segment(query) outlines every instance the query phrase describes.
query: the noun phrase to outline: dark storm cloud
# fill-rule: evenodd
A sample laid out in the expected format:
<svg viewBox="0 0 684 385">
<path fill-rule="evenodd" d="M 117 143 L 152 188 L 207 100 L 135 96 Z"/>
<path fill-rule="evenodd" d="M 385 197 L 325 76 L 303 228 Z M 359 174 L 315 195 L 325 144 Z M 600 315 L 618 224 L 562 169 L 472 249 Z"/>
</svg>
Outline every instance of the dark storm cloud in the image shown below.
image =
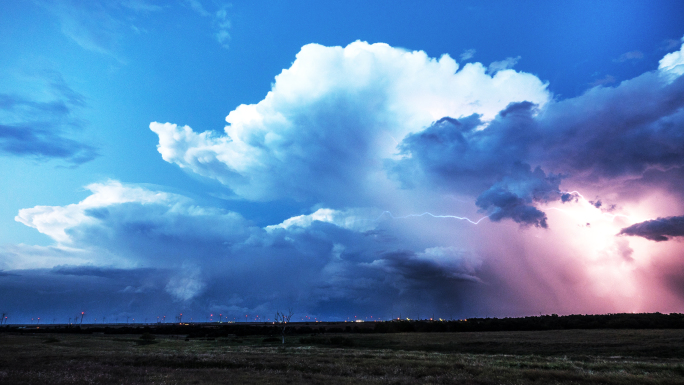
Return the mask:
<svg viewBox="0 0 684 385">
<path fill-rule="evenodd" d="M 460 258 L 458 253 L 446 253 L 449 260 L 427 252 L 416 252 L 409 250 L 382 251 L 362 234 L 340 229 L 333 225 L 316 222 L 311 228 L 280 232 L 272 237 L 264 236 L 262 244 L 242 245 L 236 253 L 229 255 L 219 264 L 212 264 L 210 259 L 193 261 L 208 271 L 203 276 L 206 287 L 190 300 L 180 301 L 169 288 L 169 282 L 182 273 L 185 267 L 129 269 L 86 266 L 60 266 L 50 269 L 15 270 L 0 276 L 0 292 L 4 293 L 0 309 L 10 313 L 10 323 L 23 323 L 40 316 L 43 322 L 64 322 L 85 310 L 87 323 L 105 317 L 110 322 L 126 322 L 126 316 L 141 321 L 155 322 L 157 316 L 168 315 L 167 321 L 173 320 L 172 315 L 182 313 L 201 321 L 211 312 L 221 312 L 228 318 L 270 314 L 279 309 L 290 307 L 296 309 L 297 315 L 323 315 L 329 319 L 343 319 L 352 314 L 373 315 L 377 318 L 388 318 L 400 314 L 413 317 L 430 313 L 457 315 L 465 302 L 476 300 L 472 296 L 479 283 L 469 257 Z M 335 246 L 344 243 L 346 248 Z"/>
<path fill-rule="evenodd" d="M 403 250 L 383 254 L 380 258 L 373 262 L 374 265 L 387 272 L 396 280 L 401 281 L 399 285 L 402 290 L 408 288 L 433 289 L 444 287 L 446 282 L 450 280 L 478 282 L 480 280 L 474 275 L 475 267 L 468 264 L 473 257 L 463 252 L 458 252 L 448 248 L 434 248 L 422 253 Z M 447 257 L 442 259 L 429 254 L 431 253 L 439 257 Z"/>
<path fill-rule="evenodd" d="M 145 317 L 156 320 L 156 315 L 184 313 L 195 317 L 203 317 L 210 312 L 219 311 L 232 318 L 252 314 L 269 314 L 286 307 L 296 308 L 298 314 L 324 315 L 329 318 L 342 319 L 354 313 L 387 318 L 399 313 L 414 317 L 419 313 L 457 311 L 473 289 L 480 284 L 477 278 L 478 259 L 465 252 L 448 248 L 409 249 L 413 240 L 405 240 L 395 245 L 388 245 L 370 235 L 340 228 L 330 223 L 314 221 L 311 226 L 258 232 L 228 248 L 218 245 L 202 245 L 201 236 L 179 236 L 174 245 L 184 244 L 185 255 L 192 258 L 192 265 L 176 264 L 169 260 L 157 260 L 151 263 L 164 267 L 130 269 L 93 266 L 60 265 L 51 269 L 13 270 L 0 276 L 0 290 L 9 298 L 0 305 L 9 310 L 14 322 L 28 322 L 33 317 L 63 322 L 81 311 L 86 311 L 88 322 L 103 316 L 113 322 L 117 316 L 122 323 L 127 315 L 141 321 Z M 116 230 L 110 235 L 120 246 L 107 246 L 112 253 L 150 253 L 149 261 L 162 257 L 163 253 L 141 247 L 132 250 L 126 234 L 117 234 Z M 196 233 L 207 229 L 197 228 Z"/>
<path fill-rule="evenodd" d="M 546 215 L 533 204 L 560 200 L 565 203 L 578 197 L 559 191 L 560 179 L 570 177 L 594 181 L 622 178 L 638 179 L 650 172 L 680 169 L 684 164 L 684 77 L 673 79 L 658 71 L 647 73 L 612 88 L 597 87 L 576 98 L 550 103 L 540 110 L 530 102 L 512 103 L 484 128 L 477 115 L 459 119 L 443 118 L 421 132 L 407 136 L 398 147 L 404 159 L 387 162 L 388 173 L 408 188 L 427 182 L 440 189 L 478 197 L 477 205 L 489 213 L 492 220 L 510 218 L 520 223 L 546 227 Z M 676 185 L 684 182 L 680 176 Z M 669 171 L 669 175 L 682 175 Z"/>
<path fill-rule="evenodd" d="M 670 240 L 673 237 L 677 237 L 684 236 L 684 216 L 673 216 L 671 217 L 659 218 L 635 224 L 622 229 L 619 234 L 621 235 L 638 236 L 658 242 Z"/>
<path fill-rule="evenodd" d="M 560 176 L 546 175 L 538 166 L 533 172 L 528 165 L 516 164 L 510 175 L 505 176 L 502 181 L 498 182 L 479 196 L 476 201 L 476 205 L 489 214 L 489 218 L 495 222 L 505 218 L 509 218 L 522 225 L 533 225 L 537 227 L 547 228 L 547 216 L 531 204 L 536 203 L 544 203 L 559 200 L 563 201 L 563 196 L 559 190 Z"/>
<path fill-rule="evenodd" d="M 634 192 L 643 192 L 652 191 L 653 188 L 661 188 L 675 195 L 684 196 L 684 191 L 681 187 L 684 180 L 684 167 L 673 167 L 665 170 L 661 170 L 653 168 L 646 170 L 641 177 L 630 180 L 625 184 L 627 190 Z"/>
<path fill-rule="evenodd" d="M 547 228 L 547 218 L 545 214 L 533 206 L 529 205 L 526 200 L 507 190 L 493 187 L 486 191 L 477 198 L 476 204 L 483 209 L 495 208 L 495 211 L 488 217 L 495 222 L 505 218 L 509 218 L 518 223 L 525 224 L 532 224 L 537 227 Z"/>
<path fill-rule="evenodd" d="M 45 84 L 46 90 L 54 99 L 47 101 L 40 101 L 14 94 L 0 94 L 0 151 L 10 155 L 33 157 L 39 159 L 60 159 L 73 164 L 80 164 L 94 159 L 98 154 L 95 148 L 68 137 L 70 132 L 77 131 L 82 128 L 83 122 L 76 117 L 76 110 L 85 106 L 84 97 L 69 87 L 57 72 L 44 71 L 40 76 Z"/>
<path fill-rule="evenodd" d="M 561 200 L 563 203 L 572 202 L 577 202 L 579 199 L 579 195 L 576 193 L 562 193 L 561 196 Z"/>
<path fill-rule="evenodd" d="M 393 231 L 381 224 L 377 230 L 362 232 L 348 230 L 327 222 L 315 221 L 308 226 L 273 230 L 260 235 L 256 234 L 249 241 L 238 244 L 227 257 L 232 267 L 227 271 L 215 266 L 214 272 L 223 271 L 223 278 L 213 283 L 222 287 L 221 292 L 234 293 L 241 299 L 240 305 L 251 308 L 268 308 L 287 303 L 313 314 L 324 314 L 332 318 L 345 318 L 351 311 L 383 317 L 398 313 L 397 304 L 405 304 L 404 313 L 410 308 L 425 315 L 429 309 L 451 309 L 459 307 L 466 294 L 454 286 L 477 286 L 477 259 L 468 253 L 447 248 L 424 248 L 419 236 L 405 236 L 388 243 L 386 237 L 376 235 Z M 214 293 L 215 288 L 208 288 L 205 294 Z M 448 304 L 436 303 L 449 297 Z"/>
<path fill-rule="evenodd" d="M 0 290 L 3 294 L 1 309 L 9 314 L 8 323 L 24 323 L 40 317 L 41 323 L 64 323 L 84 311 L 85 315 L 84 322 L 101 322 L 104 316 L 108 322 L 126 322 L 126 316 L 136 317 L 138 313 L 151 317 L 169 310 L 174 310 L 172 296 L 164 291 L 164 286 L 169 274 L 167 270 L 151 269 L 112 269 L 96 267 L 62 266 L 54 269 L 39 269 L 17 270 L 8 275 L 0 276 Z"/>
<path fill-rule="evenodd" d="M 407 187 L 411 187 L 424 176 L 435 185 L 448 190 L 456 189 L 469 194 L 479 194 L 505 176 L 511 174 L 519 165 L 521 159 L 525 158 L 528 150 L 526 144 L 535 140 L 536 134 L 529 127 L 537 125 L 532 116 L 534 105 L 528 102 L 510 104 L 484 131 L 476 129 L 483 124 L 478 115 L 472 115 L 461 119 L 445 118 L 441 119 L 423 131 L 406 137 L 399 146 L 401 155 L 412 155 L 395 163 L 388 163 L 390 174 Z"/>
<path fill-rule="evenodd" d="M 536 106 L 528 102 L 509 104 L 485 130 L 476 129 L 483 124 L 477 114 L 461 119 L 443 118 L 422 132 L 408 136 L 400 146 L 402 155 L 412 154 L 392 165 L 390 172 L 404 184 L 409 185 L 422 174 L 434 184 L 444 186 L 451 190 L 478 196 L 476 203 L 494 222 L 508 217 L 524 225 L 547 227 L 545 214 L 532 205 L 536 202 L 548 202 L 560 199 L 560 176 L 552 175 L 547 176 L 541 168 L 537 167 L 532 171 L 530 165 L 522 162 L 527 157 L 530 145 L 539 139 L 535 128 L 537 124 L 534 118 Z"/>
<path fill-rule="evenodd" d="M 637 177 L 650 168 L 664 169 L 684 166 L 684 136 L 682 132 L 684 125 L 684 77 L 680 77 L 671 82 L 659 72 L 650 72 L 625 82 L 614 88 L 597 87 L 578 97 L 551 104 L 538 117 L 541 141 L 535 143 L 533 155 L 530 159 L 531 163 L 539 163 L 552 170 L 574 174 L 582 173 L 591 179 L 610 179 L 624 176 Z"/>
</svg>

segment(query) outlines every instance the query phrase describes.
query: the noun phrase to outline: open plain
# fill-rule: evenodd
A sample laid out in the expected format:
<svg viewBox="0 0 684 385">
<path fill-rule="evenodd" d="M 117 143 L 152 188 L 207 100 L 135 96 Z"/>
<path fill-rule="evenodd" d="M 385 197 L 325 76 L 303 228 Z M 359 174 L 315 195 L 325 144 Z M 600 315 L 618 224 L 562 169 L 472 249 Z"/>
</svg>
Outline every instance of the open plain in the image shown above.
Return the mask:
<svg viewBox="0 0 684 385">
<path fill-rule="evenodd" d="M 605 329 L 514 332 L 418 333 L 346 333 L 288 336 L 284 347 L 276 337 L 231 335 L 217 338 L 189 338 L 185 335 L 166 335 L 60 334 L 0 333 L 0 384 L 270 384 L 293 383 L 349 384 L 607 384 L 684 384 L 684 330 L 623 330 Z"/>
</svg>

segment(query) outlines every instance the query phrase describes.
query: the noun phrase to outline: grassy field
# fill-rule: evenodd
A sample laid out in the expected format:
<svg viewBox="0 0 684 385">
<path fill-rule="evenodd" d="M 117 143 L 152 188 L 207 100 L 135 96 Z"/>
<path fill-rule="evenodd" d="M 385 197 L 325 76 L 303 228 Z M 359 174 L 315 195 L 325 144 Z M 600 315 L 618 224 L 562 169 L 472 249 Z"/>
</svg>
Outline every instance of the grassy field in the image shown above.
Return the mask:
<svg viewBox="0 0 684 385">
<path fill-rule="evenodd" d="M 684 330 L 570 330 L 564 331 L 530 332 L 363 334 L 289 336 L 285 348 L 273 339 L 257 336 L 186 340 L 186 336 L 159 336 L 142 339 L 140 335 L 70 334 L 0 334 L 0 384 L 267 384 L 296 383 L 344 384 L 373 383 L 386 384 L 684 384 Z"/>
</svg>

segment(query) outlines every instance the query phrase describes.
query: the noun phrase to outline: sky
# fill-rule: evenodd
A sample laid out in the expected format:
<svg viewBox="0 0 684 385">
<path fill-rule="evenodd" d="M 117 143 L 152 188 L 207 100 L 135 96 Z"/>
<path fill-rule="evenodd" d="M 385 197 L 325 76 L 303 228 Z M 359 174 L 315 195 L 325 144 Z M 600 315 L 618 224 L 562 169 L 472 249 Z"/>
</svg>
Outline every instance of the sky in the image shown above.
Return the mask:
<svg viewBox="0 0 684 385">
<path fill-rule="evenodd" d="M 127 0 L 91 1 L 19 0 L 0 4 L 0 309 L 10 323 L 67 322 L 84 312 L 84 322 L 152 322 L 184 313 L 184 320 L 270 320 L 277 311 L 292 310 L 298 320 L 501 317 L 546 314 L 587 314 L 629 312 L 684 312 L 684 12 L 682 1 L 513 1 L 471 2 L 348 1 L 331 4 L 311 1 Z"/>
</svg>

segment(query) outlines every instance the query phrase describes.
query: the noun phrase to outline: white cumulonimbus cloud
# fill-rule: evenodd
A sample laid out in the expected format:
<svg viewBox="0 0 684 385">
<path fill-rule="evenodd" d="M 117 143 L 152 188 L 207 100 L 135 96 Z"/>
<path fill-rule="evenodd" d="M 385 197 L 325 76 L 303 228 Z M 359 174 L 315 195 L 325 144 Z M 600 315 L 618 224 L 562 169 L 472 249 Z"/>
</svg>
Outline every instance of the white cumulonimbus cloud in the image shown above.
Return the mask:
<svg viewBox="0 0 684 385">
<path fill-rule="evenodd" d="M 461 117 L 479 113 L 484 121 L 492 119 L 511 102 L 529 101 L 539 105 L 547 103 L 551 97 L 544 82 L 533 75 L 504 68 L 491 77 L 481 63 L 469 63 L 459 69 L 458 63 L 446 54 L 438 59 L 428 57 L 422 50 L 411 52 L 384 44 L 373 44 L 357 41 L 345 47 L 328 47 L 312 44 L 302 47 L 291 67 L 276 76 L 272 90 L 257 104 L 239 106 L 226 117 L 225 136 L 209 132 L 197 133 L 187 126 L 153 122 L 149 128 L 159 136 L 158 149 L 164 160 L 201 175 L 219 180 L 241 197 L 252 200 L 268 200 L 286 197 L 356 205 L 367 197 L 377 195 L 376 184 L 385 179 L 383 170 L 384 160 L 395 155 L 397 145 L 407 134 L 421 130 L 434 121 L 445 116 Z"/>
</svg>

